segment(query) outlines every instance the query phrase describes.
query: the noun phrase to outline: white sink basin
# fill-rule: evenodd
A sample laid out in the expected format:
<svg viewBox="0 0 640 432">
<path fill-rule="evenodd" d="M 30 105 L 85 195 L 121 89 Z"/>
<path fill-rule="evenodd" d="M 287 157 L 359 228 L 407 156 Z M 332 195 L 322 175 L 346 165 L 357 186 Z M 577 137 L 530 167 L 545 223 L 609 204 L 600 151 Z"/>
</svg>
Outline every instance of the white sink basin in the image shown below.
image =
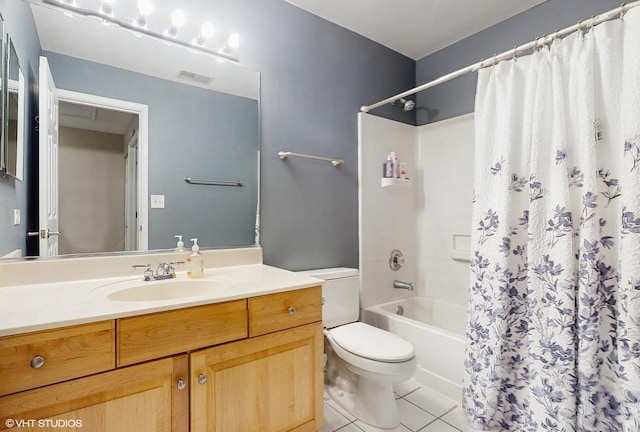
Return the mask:
<svg viewBox="0 0 640 432">
<path fill-rule="evenodd" d="M 180 278 L 155 281 L 144 281 L 137 279 L 112 283 L 98 288 L 105 294 L 108 300 L 128 302 L 145 301 L 158 301 L 180 299 L 205 295 L 217 290 L 223 289 L 229 287 L 229 281 L 209 278 L 201 279 L 184 279 Z"/>
</svg>

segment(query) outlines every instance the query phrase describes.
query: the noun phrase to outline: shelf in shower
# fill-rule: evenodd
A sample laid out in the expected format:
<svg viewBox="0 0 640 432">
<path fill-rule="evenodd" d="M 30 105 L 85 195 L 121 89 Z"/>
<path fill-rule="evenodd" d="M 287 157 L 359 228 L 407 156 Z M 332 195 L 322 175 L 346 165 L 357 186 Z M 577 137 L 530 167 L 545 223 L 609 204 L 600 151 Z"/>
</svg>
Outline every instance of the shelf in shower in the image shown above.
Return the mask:
<svg viewBox="0 0 640 432">
<path fill-rule="evenodd" d="M 404 188 L 409 187 L 411 183 L 411 179 L 389 178 L 382 178 L 381 181 L 381 187 L 384 188 L 392 187 L 397 188 Z"/>
</svg>

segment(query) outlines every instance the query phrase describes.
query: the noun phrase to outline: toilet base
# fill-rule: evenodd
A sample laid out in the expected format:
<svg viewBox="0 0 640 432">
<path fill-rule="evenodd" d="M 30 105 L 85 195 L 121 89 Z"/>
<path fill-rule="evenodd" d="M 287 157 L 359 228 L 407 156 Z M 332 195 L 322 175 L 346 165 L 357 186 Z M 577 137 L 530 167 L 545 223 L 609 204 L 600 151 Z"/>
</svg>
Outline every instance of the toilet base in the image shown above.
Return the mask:
<svg viewBox="0 0 640 432">
<path fill-rule="evenodd" d="M 339 404 L 339 405 L 358 419 L 374 427 L 385 429 L 391 429 L 397 427 L 400 423 L 400 418 L 396 400 L 391 383 L 382 383 L 358 376 L 355 392 L 344 391 L 343 386 L 329 385 L 327 389 L 331 398 Z"/>
</svg>

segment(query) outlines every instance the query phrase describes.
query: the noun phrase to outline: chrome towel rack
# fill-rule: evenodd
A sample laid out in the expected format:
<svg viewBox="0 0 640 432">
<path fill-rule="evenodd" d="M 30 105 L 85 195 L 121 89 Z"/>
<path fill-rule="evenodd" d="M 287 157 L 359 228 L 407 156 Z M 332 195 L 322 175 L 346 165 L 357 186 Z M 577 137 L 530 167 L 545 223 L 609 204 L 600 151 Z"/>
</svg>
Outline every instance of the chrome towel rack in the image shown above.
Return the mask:
<svg viewBox="0 0 640 432">
<path fill-rule="evenodd" d="M 243 187 L 242 182 L 238 180 L 234 181 L 212 180 L 200 179 L 196 179 L 188 177 L 184 177 L 184 181 L 189 184 L 207 185 L 216 186 L 224 186 Z"/>
<path fill-rule="evenodd" d="M 281 160 L 285 160 L 288 157 L 295 157 L 311 159 L 317 160 L 328 161 L 335 167 L 343 164 L 344 160 L 333 158 L 316 156 L 310 155 L 291 152 L 285 151 L 280 151 L 278 154 Z"/>
</svg>

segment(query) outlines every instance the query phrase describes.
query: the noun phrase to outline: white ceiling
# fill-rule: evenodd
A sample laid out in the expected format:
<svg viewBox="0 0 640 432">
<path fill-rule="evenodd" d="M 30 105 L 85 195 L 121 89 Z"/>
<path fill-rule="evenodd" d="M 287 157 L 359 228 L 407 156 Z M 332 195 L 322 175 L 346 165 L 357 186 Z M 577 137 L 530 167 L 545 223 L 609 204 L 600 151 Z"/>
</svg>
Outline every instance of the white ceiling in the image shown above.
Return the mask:
<svg viewBox="0 0 640 432">
<path fill-rule="evenodd" d="M 285 0 L 292 4 L 377 42 L 411 58 L 417 60 L 526 10 L 547 0 Z"/>
</svg>

